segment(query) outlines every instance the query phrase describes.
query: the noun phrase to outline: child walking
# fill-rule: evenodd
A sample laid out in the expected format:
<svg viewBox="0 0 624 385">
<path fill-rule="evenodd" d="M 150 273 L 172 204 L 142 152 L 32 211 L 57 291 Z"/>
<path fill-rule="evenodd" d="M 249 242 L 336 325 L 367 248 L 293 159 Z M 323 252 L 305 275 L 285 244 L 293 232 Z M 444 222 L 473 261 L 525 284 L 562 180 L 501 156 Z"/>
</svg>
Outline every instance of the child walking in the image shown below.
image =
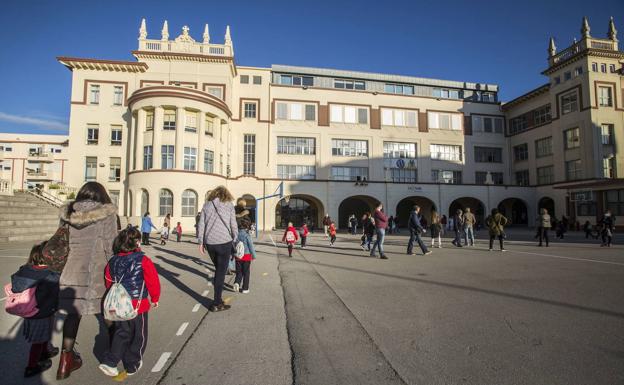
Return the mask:
<svg viewBox="0 0 624 385">
<path fill-rule="evenodd" d="M 289 257 L 292 257 L 292 253 L 295 242 L 298 240 L 298 237 L 296 229 L 294 227 L 292 222 L 289 222 L 286 230 L 281 241 L 287 243 Z"/>
<path fill-rule="evenodd" d="M 432 215 L 432 219 L 430 227 L 431 235 L 431 245 L 432 249 L 435 245 L 435 241 L 437 237 L 438 243 L 438 248 L 442 248 L 441 241 L 441 234 L 443 230 L 443 226 L 441 223 L 440 217 L 438 213 L 434 212 Z"/>
<path fill-rule="evenodd" d="M 304 223 L 301 228 L 300 232 L 301 238 L 301 247 L 302 249 L 306 248 L 306 243 L 309 232 L 307 225 L 307 224 Z"/>
<path fill-rule="evenodd" d="M 169 228 L 165 226 L 163 226 L 161 230 L 161 245 L 166 245 L 166 241 L 168 240 L 169 234 Z"/>
<path fill-rule="evenodd" d="M 119 376 L 115 379 L 122 380 L 127 375 L 134 375 L 141 368 L 143 355 L 147 344 L 148 318 L 148 313 L 150 306 L 149 294 L 153 307 L 158 307 L 160 292 L 160 284 L 158 274 L 151 259 L 145 255 L 138 246 L 141 236 L 137 229 L 129 226 L 118 234 L 113 243 L 113 250 L 115 254 L 109 261 L 105 269 L 105 285 L 109 289 L 115 281 L 121 283 L 131 297 L 133 306 L 137 311 L 138 315 L 134 318 L 126 321 L 115 321 L 111 345 L 109 350 L 105 352 L 103 361 L 99 368 L 107 375 L 112 377 Z M 126 371 L 119 373 L 117 366 L 121 360 Z"/>
<path fill-rule="evenodd" d="M 336 240 L 336 229 L 335 222 L 331 222 L 330 227 L 329 225 L 330 242 L 330 246 L 333 246 Z"/>
<path fill-rule="evenodd" d="M 244 216 L 238 220 L 239 223 L 238 240 L 244 244 L 244 254 L 240 259 L 236 257 L 236 274 L 233 288 L 235 292 L 240 292 L 244 294 L 249 293 L 250 273 L 250 268 L 252 260 L 256 259 L 256 253 L 250 233 L 252 223 L 248 216 Z M 242 284 L 242 290 L 241 287 L 241 282 Z"/>
<path fill-rule="evenodd" d="M 181 241 L 182 230 L 181 223 L 182 222 L 177 222 L 177 225 L 175 229 L 176 233 L 176 239 L 178 243 Z"/>
<path fill-rule="evenodd" d="M 50 344 L 53 330 L 54 316 L 57 310 L 59 291 L 59 282 L 60 274 L 49 269 L 44 261 L 42 250 L 46 242 L 33 246 L 27 264 L 21 266 L 17 272 L 11 276 L 11 293 L 21 293 L 31 288 L 35 288 L 35 295 L 37 312 L 33 315 L 24 316 L 23 335 L 26 341 L 31 344 L 28 361 L 23 377 L 32 377 L 50 368 L 52 364 L 50 358 L 56 356 L 60 350 Z"/>
</svg>

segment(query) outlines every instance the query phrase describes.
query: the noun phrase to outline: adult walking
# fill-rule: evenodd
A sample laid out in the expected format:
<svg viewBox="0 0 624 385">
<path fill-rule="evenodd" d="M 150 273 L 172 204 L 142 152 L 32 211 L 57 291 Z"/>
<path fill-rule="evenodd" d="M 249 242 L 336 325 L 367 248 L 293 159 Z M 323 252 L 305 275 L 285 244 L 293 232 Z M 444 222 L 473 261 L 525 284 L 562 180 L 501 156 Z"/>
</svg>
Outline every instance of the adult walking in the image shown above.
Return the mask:
<svg viewBox="0 0 624 385">
<path fill-rule="evenodd" d="M 497 208 L 491 210 L 491 214 L 486 220 L 486 224 L 488 228 L 490 238 L 489 241 L 489 251 L 493 251 L 493 243 L 495 238 L 499 238 L 500 248 L 502 252 L 506 251 L 504 247 L 504 237 L 505 239 L 504 227 L 508 222 L 507 218 L 500 213 Z"/>
<path fill-rule="evenodd" d="M 383 206 L 380 202 L 373 214 L 375 229 L 376 239 L 373 245 L 370 255 L 372 257 L 376 257 L 375 250 L 378 249 L 381 259 L 388 259 L 384 252 L 383 245 L 385 238 L 385 232 L 388 224 L 388 220 L 387 216 L 383 212 Z"/>
<path fill-rule="evenodd" d="M 207 251 L 215 268 L 214 285 L 214 300 L 209 310 L 214 312 L 228 310 L 231 306 L 223 303 L 222 295 L 225 277 L 229 262 L 232 257 L 232 252 L 233 242 L 236 242 L 238 238 L 238 229 L 232 195 L 224 186 L 218 186 L 209 193 L 207 201 L 202 208 L 200 220 L 198 224 L 199 235 L 198 240 L 200 253 L 204 256 Z"/>
<path fill-rule="evenodd" d="M 158 230 L 151 220 L 150 214 L 149 212 L 145 212 L 144 216 L 143 216 L 141 225 L 142 239 L 142 245 L 150 245 L 150 241 L 149 239 L 150 233 L 152 228 Z"/>
<path fill-rule="evenodd" d="M 438 248 L 442 248 L 441 243 L 441 235 L 443 231 L 443 226 L 441 223 L 441 219 L 438 213 L 434 211 L 432 214 L 430 229 L 431 233 L 431 245 L 432 249 L 435 245 L 435 241 L 437 237 L 438 243 Z"/>
<path fill-rule="evenodd" d="M 431 253 L 427 248 L 423 241 L 422 242 L 421 235 L 426 231 L 421 224 L 420 206 L 414 205 L 412 210 L 408 222 L 408 229 L 410 233 L 410 237 L 408 242 L 407 251 L 407 255 L 415 255 L 413 252 L 414 241 L 416 241 L 421 249 L 424 256 Z"/>
<path fill-rule="evenodd" d="M 372 241 L 376 231 L 375 223 L 374 220 L 368 211 L 364 216 L 362 221 L 363 233 L 363 237 L 361 245 L 362 249 L 371 252 L 371 247 Z"/>
<path fill-rule="evenodd" d="M 602 240 L 601 247 L 611 247 L 615 221 L 615 219 L 612 215 L 611 210 L 607 210 L 604 214 L 600 221 L 601 229 L 601 236 Z"/>
<path fill-rule="evenodd" d="M 357 230 L 357 219 L 355 215 L 353 214 L 352 214 L 349 219 L 350 228 L 352 236 L 353 235 L 355 235 Z"/>
<path fill-rule="evenodd" d="M 81 367 L 82 361 L 74 347 L 82 315 L 92 315 L 101 316 L 102 299 L 106 291 L 103 276 L 107 261 L 113 254 L 113 242 L 119 230 L 117 208 L 112 202 L 104 187 L 96 182 L 87 182 L 77 193 L 76 200 L 61 208 L 61 224 L 69 224 L 69 252 L 66 263 L 60 278 L 59 310 L 67 315 L 63 324 L 63 333 L 62 350 L 57 373 L 57 380 L 65 379 L 74 371 Z"/>
<path fill-rule="evenodd" d="M 463 215 L 464 225 L 464 236 L 465 246 L 474 246 L 475 241 L 474 232 L 474 227 L 476 223 L 476 218 L 469 207 L 466 207 Z"/>
<path fill-rule="evenodd" d="M 331 224 L 331 219 L 329 215 L 330 214 L 325 214 L 325 216 L 322 221 L 325 236 L 327 237 L 329 236 L 328 231 L 329 227 Z"/>
<path fill-rule="evenodd" d="M 551 219 L 546 208 L 542 208 L 539 219 L 538 235 L 539 237 L 539 247 L 543 247 L 543 241 L 545 241 L 545 246 L 548 247 L 549 243 L 548 231 L 550 230 L 551 226 Z"/>
<path fill-rule="evenodd" d="M 455 236 L 454 240 L 451 243 L 457 247 L 462 247 L 461 239 L 461 235 L 463 232 L 463 227 L 464 221 L 461 209 L 457 209 L 455 216 L 452 218 L 453 228 Z"/>
</svg>

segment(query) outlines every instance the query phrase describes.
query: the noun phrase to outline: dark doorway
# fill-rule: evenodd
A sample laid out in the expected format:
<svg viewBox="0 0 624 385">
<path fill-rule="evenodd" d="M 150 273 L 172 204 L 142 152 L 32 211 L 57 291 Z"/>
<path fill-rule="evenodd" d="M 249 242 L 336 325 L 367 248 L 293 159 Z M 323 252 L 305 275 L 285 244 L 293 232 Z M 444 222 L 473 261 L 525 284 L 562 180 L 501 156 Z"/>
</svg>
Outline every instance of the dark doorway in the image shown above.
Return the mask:
<svg viewBox="0 0 624 385">
<path fill-rule="evenodd" d="M 403 199 L 397 204 L 396 211 L 394 214 L 398 219 L 398 223 L 399 227 L 403 228 L 407 227 L 409 217 L 414 205 L 417 205 L 421 207 L 421 214 L 428 224 L 430 224 L 433 211 L 437 211 L 435 204 L 428 198 L 420 196 L 412 196 Z M 443 213 L 439 213 L 441 217 Z"/>
<path fill-rule="evenodd" d="M 498 210 L 510 221 L 509 224 L 510 225 L 528 226 L 528 212 L 526 204 L 521 200 L 517 198 L 509 198 L 500 202 L 498 206 Z"/>
<path fill-rule="evenodd" d="M 483 226 L 485 222 L 485 207 L 483 203 L 479 200 L 475 198 L 469 197 L 464 197 L 456 199 L 452 202 L 450 206 L 448 215 L 453 216 L 459 208 L 465 213 L 466 208 L 470 208 L 471 212 L 474 214 L 478 225 Z"/>
<path fill-rule="evenodd" d="M 306 223 L 311 228 L 318 228 L 319 220 L 319 212 L 322 212 L 322 205 L 315 199 L 311 197 L 300 195 L 294 195 L 280 200 L 276 206 L 275 219 L 275 228 L 287 228 L 288 222 L 292 222 L 295 227 L 299 227 Z"/>
<path fill-rule="evenodd" d="M 556 216 L 555 211 L 555 203 L 553 199 L 548 197 L 544 197 L 539 200 L 538 205 L 538 213 L 539 215 L 542 208 L 548 209 L 547 210 L 549 215 L 552 217 Z"/>
<path fill-rule="evenodd" d="M 348 220 L 351 215 L 355 215 L 355 216 L 359 223 L 364 213 L 369 212 L 373 212 L 379 202 L 377 199 L 369 196 L 355 196 L 344 199 L 340 204 L 338 212 L 338 218 L 332 218 L 338 225 L 339 228 L 349 228 Z"/>
</svg>

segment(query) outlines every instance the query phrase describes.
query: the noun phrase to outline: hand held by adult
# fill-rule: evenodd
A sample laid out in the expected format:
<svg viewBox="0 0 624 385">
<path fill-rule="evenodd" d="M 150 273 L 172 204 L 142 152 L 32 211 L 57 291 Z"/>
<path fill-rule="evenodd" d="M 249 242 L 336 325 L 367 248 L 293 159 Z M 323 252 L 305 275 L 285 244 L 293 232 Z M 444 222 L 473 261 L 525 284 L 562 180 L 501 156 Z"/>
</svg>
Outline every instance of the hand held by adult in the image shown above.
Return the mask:
<svg viewBox="0 0 624 385">
<path fill-rule="evenodd" d="M 205 255 L 205 252 L 204 245 L 202 244 L 199 245 L 199 250 L 200 254 Z"/>
</svg>

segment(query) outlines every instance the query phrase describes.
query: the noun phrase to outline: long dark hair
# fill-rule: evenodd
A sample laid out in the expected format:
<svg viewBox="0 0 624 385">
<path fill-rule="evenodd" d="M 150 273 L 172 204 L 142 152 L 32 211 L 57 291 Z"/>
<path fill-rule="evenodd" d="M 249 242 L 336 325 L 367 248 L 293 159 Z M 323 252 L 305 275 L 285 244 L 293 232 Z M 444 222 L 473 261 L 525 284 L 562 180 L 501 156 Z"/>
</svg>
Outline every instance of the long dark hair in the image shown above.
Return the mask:
<svg viewBox="0 0 624 385">
<path fill-rule="evenodd" d="M 80 189 L 77 194 L 75 201 L 70 204 L 68 210 L 68 214 L 70 215 L 75 212 L 74 208 L 74 204 L 81 201 L 85 201 L 89 200 L 103 204 L 111 204 L 112 201 L 106 190 L 103 185 L 97 182 L 92 181 L 84 184 Z"/>
</svg>

